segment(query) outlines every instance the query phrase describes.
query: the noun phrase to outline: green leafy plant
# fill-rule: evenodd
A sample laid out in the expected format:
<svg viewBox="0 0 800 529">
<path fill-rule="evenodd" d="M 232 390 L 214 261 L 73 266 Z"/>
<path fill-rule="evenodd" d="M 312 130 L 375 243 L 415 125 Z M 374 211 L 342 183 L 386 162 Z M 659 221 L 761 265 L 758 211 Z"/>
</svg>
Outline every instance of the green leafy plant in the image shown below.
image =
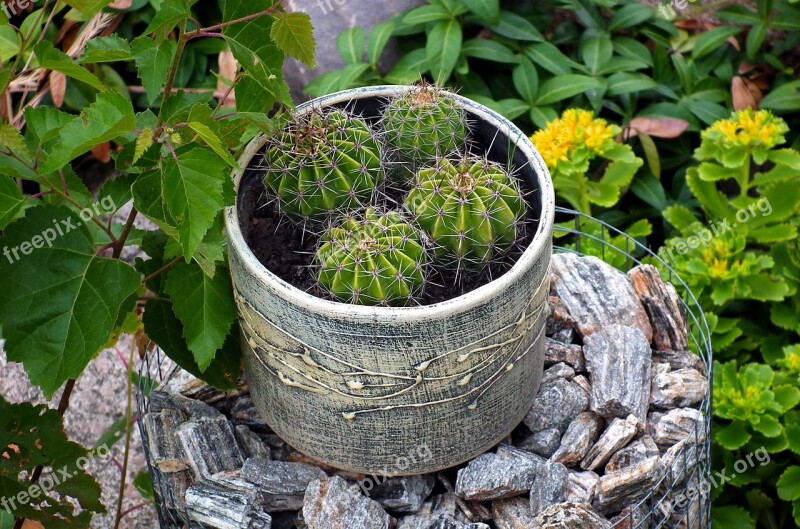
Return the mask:
<svg viewBox="0 0 800 529">
<path fill-rule="evenodd" d="M 234 387 L 240 372 L 235 307 L 226 263 L 222 210 L 233 202 L 230 171 L 237 167 L 234 155 L 257 131 L 279 129 L 285 107 L 292 105 L 280 72 L 286 54 L 313 65 L 314 45 L 308 15 L 287 13 L 273 1 L 222 2 L 220 11 L 212 10 L 207 25 L 199 25 L 208 14 L 193 16 L 193 1 L 165 0 L 155 5 L 137 2 L 117 35 L 100 36 L 113 18 L 104 12 L 109 1 L 47 3 L 17 23 L 2 26 L 0 84 L 6 119 L 0 125 L 0 244 L 4 251 L 0 264 L 4 295 L 0 303 L 2 335 L 9 360 L 22 363 L 31 380 L 49 397 L 66 384 L 59 411 L 66 409 L 74 382 L 100 350 L 115 344 L 123 332 L 137 337 L 128 366 L 131 370 L 135 351 L 143 354 L 150 339 L 185 369 L 219 387 Z M 31 485 L 18 477 L 23 470 L 36 481 L 38 468 L 73 460 L 83 454 L 64 439 L 54 412 L 39 417 L 40 410 L 0 403 L 3 419 L 37 420 L 38 438 L 54 440 L 51 446 L 22 448 L 29 430 L 0 429 L 22 436 L 8 441 L 29 452 L 9 465 L 0 457 L 0 496 Z M 101 512 L 96 484 L 82 474 L 62 494 L 78 500 L 85 513 L 72 519 L 59 499 L 13 511 L 17 528 L 27 519 L 42 521 L 48 527 L 86 527 L 91 512 Z M 107 152 L 120 174 L 92 193 L 83 181 L 82 163 L 98 150 Z M 208 64 L 191 64 L 227 48 L 240 65 L 230 80 L 208 76 Z M 57 32 L 49 21 L 75 20 L 80 28 L 74 44 L 64 51 L 54 44 Z M 138 259 L 134 266 L 121 259 L 126 248 L 139 245 L 150 259 Z M 144 232 L 134 226 L 138 216 L 147 217 L 159 230 Z M 129 381 L 125 445 L 130 445 L 131 389 Z M 122 75 L 141 81 L 141 98 L 127 87 Z M 188 84 L 214 83 L 208 90 L 182 90 Z M 29 97 L 31 82 L 45 88 L 35 97 Z M 235 110 L 226 109 L 234 92 L 238 103 Z M 120 507 L 114 523 L 118 528 L 123 514 Z M 132 200 L 132 207 L 123 215 L 119 210 Z M 213 98 L 218 81 L 224 88 Z M 64 111 L 82 108 L 78 115 Z M 205 78 L 195 79 L 198 68 Z"/>
</svg>

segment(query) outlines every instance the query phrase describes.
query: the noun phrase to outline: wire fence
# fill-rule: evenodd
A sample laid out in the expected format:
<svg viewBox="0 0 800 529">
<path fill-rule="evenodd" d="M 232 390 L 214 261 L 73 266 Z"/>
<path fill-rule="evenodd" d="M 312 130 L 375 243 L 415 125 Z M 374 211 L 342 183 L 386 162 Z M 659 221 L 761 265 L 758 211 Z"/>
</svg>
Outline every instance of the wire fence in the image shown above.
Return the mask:
<svg viewBox="0 0 800 529">
<path fill-rule="evenodd" d="M 625 272 L 641 264 L 651 264 L 658 267 L 665 279 L 673 285 L 680 296 L 683 310 L 689 325 L 690 348 L 702 359 L 709 381 L 709 389 L 700 407 L 704 419 L 687 439 L 674 449 L 674 458 L 650 493 L 635 506 L 625 511 L 625 516 L 617 520 L 614 527 L 621 529 L 709 529 L 711 525 L 711 502 L 709 494 L 703 494 L 711 474 L 711 446 L 710 431 L 712 411 L 711 387 L 713 360 L 710 330 L 700 305 L 688 286 L 666 261 L 640 242 L 599 219 L 565 208 L 556 208 L 556 224 L 554 228 L 555 252 L 570 252 L 582 255 L 594 255 L 605 261 L 612 260 L 615 266 Z M 163 473 L 153 471 L 153 452 L 142 420 L 138 422 L 156 498 L 156 508 L 162 529 L 179 529 L 191 525 L 185 517 L 170 507 L 180 503 L 172 486 L 162 479 Z M 147 413 L 149 406 L 147 392 L 154 380 L 159 383 L 167 382 L 174 372 L 172 364 L 160 350 L 156 350 L 144 359 L 141 366 L 137 402 L 140 417 Z"/>
</svg>

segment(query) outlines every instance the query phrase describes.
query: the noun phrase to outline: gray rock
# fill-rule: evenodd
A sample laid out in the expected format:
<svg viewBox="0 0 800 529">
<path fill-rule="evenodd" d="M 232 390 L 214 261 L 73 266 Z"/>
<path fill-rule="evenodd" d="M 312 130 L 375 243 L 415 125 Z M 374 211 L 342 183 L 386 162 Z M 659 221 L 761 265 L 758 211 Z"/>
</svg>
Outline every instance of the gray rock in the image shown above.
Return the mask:
<svg viewBox="0 0 800 529">
<path fill-rule="evenodd" d="M 701 443 L 705 441 L 707 435 L 703 413 L 693 408 L 679 408 L 663 414 L 652 413 L 649 418 L 648 427 L 655 442 L 661 449 L 667 449 L 680 442 L 686 440 L 692 442 Z"/>
<path fill-rule="evenodd" d="M 592 389 L 591 384 L 587 377 L 581 374 L 577 376 L 571 381 L 578 386 L 583 390 L 587 397 L 587 399 L 590 397 Z"/>
<path fill-rule="evenodd" d="M 534 433 L 528 436 L 516 445 L 519 448 L 533 453 L 543 457 L 548 458 L 552 456 L 560 446 L 562 436 L 560 430 L 556 428 L 551 428 Z"/>
<path fill-rule="evenodd" d="M 259 495 L 255 489 L 245 490 L 237 490 L 207 482 L 201 482 L 189 488 L 186 492 L 186 501 L 187 513 L 190 520 L 199 523 L 202 527 L 212 529 L 270 529 L 272 520 L 259 504 Z"/>
<path fill-rule="evenodd" d="M 705 365 L 700 357 L 689 351 L 682 350 L 680 351 L 653 351 L 652 359 L 654 364 L 660 363 L 669 364 L 672 370 L 676 371 L 682 369 L 694 369 L 706 376 L 707 371 Z"/>
<path fill-rule="evenodd" d="M 497 500 L 492 502 L 492 509 L 493 519 L 498 529 L 524 529 L 535 526 L 532 525 L 534 517 L 531 511 L 529 500 L 519 497 L 509 499 Z"/>
<path fill-rule="evenodd" d="M 576 330 L 569 328 L 571 329 L 561 329 L 549 336 L 549 338 L 561 343 L 568 345 L 573 344 L 577 335 Z"/>
<path fill-rule="evenodd" d="M 534 433 L 549 429 L 555 428 L 563 433 L 574 418 L 579 414 L 587 409 L 589 403 L 587 396 L 583 390 L 575 384 L 563 379 L 556 379 L 551 383 L 542 387 L 525 419 L 524 424 Z"/>
<path fill-rule="evenodd" d="M 307 487 L 302 507 L 303 519 L 308 529 L 389 529 L 393 524 L 393 518 L 383 510 L 379 503 L 369 499 L 362 495 L 356 485 L 350 484 L 341 477 L 335 476 L 331 478 L 324 478 L 312 481 Z"/>
<path fill-rule="evenodd" d="M 627 447 L 619 451 L 612 455 L 605 467 L 605 472 L 610 473 L 619 471 L 630 466 L 638 464 L 645 460 L 655 456 L 659 456 L 660 452 L 652 437 L 646 435 L 634 442 Z"/>
<path fill-rule="evenodd" d="M 676 444 L 667 450 L 662 457 L 662 462 L 669 478 L 664 486 L 671 486 L 678 487 L 683 485 L 688 477 L 692 474 L 699 461 L 698 447 L 693 441 L 685 440 Z"/>
<path fill-rule="evenodd" d="M 653 330 L 653 345 L 655 350 L 684 350 L 688 348 L 688 328 L 681 301 L 674 287 L 670 284 L 665 283 L 657 269 L 651 265 L 640 265 L 628 271 L 628 277 L 642 304 L 649 317 Z"/>
<path fill-rule="evenodd" d="M 590 471 L 578 472 L 570 471 L 566 497 L 566 502 L 591 504 L 593 500 L 599 476 L 594 472 Z"/>
<path fill-rule="evenodd" d="M 206 418 L 213 419 L 222 417 L 222 413 L 218 410 L 201 401 L 185 397 L 177 394 L 173 394 L 158 390 L 153 390 L 150 394 L 150 401 L 148 411 L 152 413 L 157 413 L 164 409 L 174 409 L 183 412 L 188 418 L 197 419 Z"/>
<path fill-rule="evenodd" d="M 569 313 L 568 309 L 559 297 L 551 295 L 549 296 L 548 305 L 550 309 L 550 314 L 546 322 L 546 335 L 554 335 L 564 331 L 571 332 L 574 336 L 574 329 L 576 325 L 576 321 Z"/>
<path fill-rule="evenodd" d="M 290 511 L 299 509 L 303 507 L 307 487 L 312 481 L 325 478 L 326 474 L 321 470 L 313 466 L 303 463 L 273 461 L 261 458 L 251 458 L 246 461 L 240 473 L 243 479 L 258 486 L 264 498 L 264 507 L 267 512 Z"/>
<path fill-rule="evenodd" d="M 545 338 L 545 366 L 550 366 L 561 363 L 565 363 L 572 367 L 577 372 L 585 372 L 585 362 L 583 352 L 581 346 L 574 344 L 568 344 L 549 338 Z"/>
<path fill-rule="evenodd" d="M 534 482 L 530 492 L 530 506 L 531 512 L 535 517 L 552 506 L 560 503 L 566 501 L 569 473 L 566 467 L 559 463 L 549 461 L 545 464 L 540 466 L 536 469 Z"/>
<path fill-rule="evenodd" d="M 622 325 L 610 325 L 585 339 L 583 348 L 592 385 L 591 408 L 603 417 L 610 418 L 616 417 L 623 418 L 633 413 L 641 422 L 645 421 L 650 399 L 651 363 L 651 353 L 649 342 L 638 328 Z"/>
<path fill-rule="evenodd" d="M 572 466 L 583 460 L 598 438 L 602 429 L 604 423 L 603 419 L 593 412 L 589 411 L 580 414 L 569 426 L 561 441 L 560 447 L 552 456 L 553 461 L 564 464 L 566 466 Z"/>
<path fill-rule="evenodd" d="M 615 529 L 637 529 L 651 527 L 652 519 L 648 520 L 649 513 L 646 505 L 639 505 L 641 506 L 634 507 L 628 506 L 619 514 L 610 520 Z"/>
<path fill-rule="evenodd" d="M 459 521 L 452 517 L 444 514 L 441 514 L 432 518 L 423 519 L 422 517 L 416 516 L 407 517 L 400 521 L 397 529 L 490 529 L 488 525 L 481 523 L 472 523 Z"/>
<path fill-rule="evenodd" d="M 536 517 L 530 527 L 538 529 L 612 529 L 611 523 L 593 510 L 590 505 L 573 503 L 562 503 L 551 507 Z"/>
<path fill-rule="evenodd" d="M 572 380 L 575 376 L 575 370 L 564 362 L 561 362 L 553 365 L 544 371 L 541 383 L 542 385 L 546 385 L 560 378 L 568 380 Z"/>
<path fill-rule="evenodd" d="M 638 420 L 635 416 L 631 415 L 626 419 L 614 419 L 598 440 L 596 444 L 591 448 L 581 463 L 581 467 L 585 470 L 596 470 L 606 463 L 612 455 L 627 445 L 637 434 L 640 424 Z"/>
<path fill-rule="evenodd" d="M 632 285 L 625 275 L 596 257 L 581 257 L 570 253 L 554 254 L 552 261 L 552 276 L 551 291 L 561 299 L 571 316 L 576 320 L 578 330 L 584 338 L 589 336 L 611 324 L 625 324 L 637 327 L 641 330 L 649 345 L 653 334 L 649 319 Z"/>
<path fill-rule="evenodd" d="M 241 425 L 235 426 L 235 435 L 242 453 L 245 459 L 257 457 L 259 458 L 270 459 L 271 455 L 270 448 L 262 441 L 260 437 L 251 431 L 247 426 Z"/>
<path fill-rule="evenodd" d="M 652 491 L 663 476 L 663 465 L 660 457 L 656 456 L 617 472 L 602 476 L 597 484 L 595 497 L 593 505 L 599 512 L 606 513 L 618 512 L 628 505 L 635 505 Z"/>
<path fill-rule="evenodd" d="M 651 405 L 661 408 L 670 408 L 689 407 L 699 404 L 708 392 L 708 379 L 695 369 L 681 369 L 674 371 L 655 375 L 652 380 L 651 391 Z"/>
<path fill-rule="evenodd" d="M 236 400 L 231 410 L 231 420 L 236 424 L 245 425 L 253 431 L 260 432 L 271 432 L 270 428 L 261 417 L 256 408 L 250 395 L 243 395 Z"/>
<path fill-rule="evenodd" d="M 196 480 L 203 478 L 208 478 L 219 472 L 241 468 L 244 460 L 236 439 L 232 425 L 224 417 L 217 419 L 192 419 L 181 425 L 177 431 L 177 437 Z"/>
<path fill-rule="evenodd" d="M 498 454 L 490 453 L 485 454 L 471 461 L 467 466 L 458 471 L 455 489 L 456 495 L 466 500 L 485 501 L 512 497 L 527 493 L 533 484 L 536 469 L 542 465 L 542 459 L 533 454 L 508 447 L 503 447 L 503 452 Z"/>
<path fill-rule="evenodd" d="M 368 492 L 368 496 L 382 504 L 384 508 L 390 511 L 401 513 L 413 513 L 418 511 L 433 489 L 435 482 L 434 476 L 430 474 L 422 475 L 408 476 L 389 478 L 377 478 L 378 482 Z M 361 489 L 365 491 L 364 480 L 360 483 Z"/>
</svg>

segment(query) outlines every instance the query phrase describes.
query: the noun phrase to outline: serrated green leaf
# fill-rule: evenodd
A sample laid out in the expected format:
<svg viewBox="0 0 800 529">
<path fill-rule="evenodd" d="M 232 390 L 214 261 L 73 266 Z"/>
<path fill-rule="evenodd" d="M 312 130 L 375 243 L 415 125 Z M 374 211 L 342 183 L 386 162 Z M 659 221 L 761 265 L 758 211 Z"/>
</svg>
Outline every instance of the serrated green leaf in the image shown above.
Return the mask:
<svg viewBox="0 0 800 529">
<path fill-rule="evenodd" d="M 88 20 L 98 13 L 113 0 L 65 0 L 65 3 L 79 12 Z"/>
<path fill-rule="evenodd" d="M 741 28 L 726 26 L 718 27 L 702 33 L 697 37 L 692 50 L 692 58 L 699 59 L 710 54 L 724 45 L 729 38 L 737 35 L 741 32 Z"/>
<path fill-rule="evenodd" d="M 132 43 L 132 55 L 136 65 L 138 75 L 141 80 L 149 101 L 152 104 L 157 100 L 166 81 L 168 69 L 178 46 L 175 41 L 167 40 L 158 42 L 148 37 L 143 36 L 135 39 Z"/>
<path fill-rule="evenodd" d="M 88 363 L 106 343 L 114 330 L 120 313 L 132 310 L 134 299 L 130 297 L 140 285 L 139 276 L 131 267 L 120 261 L 96 256 L 90 234 L 75 213 L 63 207 L 40 206 L 26 210 L 26 216 L 11 225 L 0 243 L 16 259 L 0 258 L 0 276 L 5 278 L 4 295 L 0 301 L 0 315 L 9 359 L 23 364 L 31 379 L 49 397 L 68 379 L 78 377 Z"/>
<path fill-rule="evenodd" d="M 4 175 L 0 177 L 0 230 L 4 229 L 12 222 L 24 203 L 25 199 L 15 181 L 9 177 Z"/>
<path fill-rule="evenodd" d="M 186 0 L 161 0 L 156 10 L 156 14 L 144 32 L 144 34 L 154 33 L 159 31 L 168 32 L 172 31 L 182 20 L 186 20 L 191 16 L 190 5 Z"/>
<path fill-rule="evenodd" d="M 178 152 L 178 159 L 167 158 L 163 166 L 163 192 L 164 202 L 171 216 L 177 224 L 180 235 L 180 242 L 187 260 L 191 258 L 218 214 L 224 206 L 223 184 L 226 177 L 226 164 L 211 151 L 200 147 L 190 146 Z"/>
<path fill-rule="evenodd" d="M 774 399 L 783 409 L 783 414 L 795 408 L 800 401 L 800 389 L 794 386 L 786 385 L 781 385 L 773 387 Z"/>
<path fill-rule="evenodd" d="M 675 204 L 663 210 L 663 216 L 666 221 L 679 231 L 683 232 L 699 220 L 693 215 L 689 209 L 684 206 L 679 204 Z"/>
<path fill-rule="evenodd" d="M 134 157 L 133 158 L 134 165 L 154 143 L 153 138 L 154 132 L 152 128 L 144 128 L 136 140 Z"/>
<path fill-rule="evenodd" d="M 800 456 L 800 424 L 793 423 L 795 424 L 788 424 L 785 426 L 785 430 L 787 437 L 789 441 L 789 449 L 796 454 Z"/>
<path fill-rule="evenodd" d="M 775 438 L 780 436 L 784 433 L 783 428 L 779 421 L 774 416 L 767 414 L 760 415 L 760 421 L 757 423 L 752 423 L 753 428 L 760 433 L 769 438 Z"/>
<path fill-rule="evenodd" d="M 74 62 L 69 56 L 57 49 L 48 41 L 42 41 L 34 47 L 34 53 L 38 61 L 40 68 L 58 71 L 69 77 L 85 83 L 102 92 L 107 89 L 102 82 L 85 68 Z"/>
<path fill-rule="evenodd" d="M 512 75 L 513 82 L 515 87 L 524 100 L 531 105 L 535 101 L 538 91 L 538 86 L 539 82 L 537 69 L 530 60 L 525 56 L 519 56 L 519 63 L 514 69 Z"/>
<path fill-rule="evenodd" d="M 490 24 L 498 24 L 500 21 L 500 4 L 499 0 L 462 0 L 464 5 L 472 12 Z"/>
<path fill-rule="evenodd" d="M 314 29 L 311 23 L 311 18 L 307 13 L 299 12 L 282 14 L 275 19 L 271 27 L 270 38 L 274 41 L 278 48 L 289 56 L 302 62 L 311 68 L 316 68 L 315 56 L 316 50 L 316 42 L 314 36 Z"/>
<path fill-rule="evenodd" d="M 755 529 L 755 524 L 747 511 L 740 507 L 730 506 L 724 507 L 717 507 L 712 510 L 712 529 Z"/>
<path fill-rule="evenodd" d="M 183 334 L 183 326 L 174 313 L 170 302 L 165 299 L 153 298 L 146 303 L 144 313 L 142 318 L 147 336 L 161 347 L 169 357 L 185 370 L 215 387 L 225 390 L 236 388 L 240 372 L 240 356 L 241 352 L 238 340 L 238 331 L 235 327 L 226 340 L 222 350 L 218 352 L 214 359 L 205 371 L 201 371 L 194 358 L 193 354 L 188 350 Z"/>
<path fill-rule="evenodd" d="M 438 84 L 444 84 L 450 77 L 458 59 L 462 42 L 462 31 L 460 23 L 454 20 L 437 22 L 429 32 L 426 47 L 426 54 L 431 73 Z"/>
<path fill-rule="evenodd" d="M 217 273 L 210 279 L 199 266 L 192 264 L 182 264 L 173 268 L 168 274 L 165 285 L 165 290 L 170 297 L 175 314 L 182 323 L 188 347 L 193 354 L 201 371 L 205 371 L 215 357 L 217 350 L 221 348 L 236 317 L 236 310 L 229 273 Z"/>
<path fill-rule="evenodd" d="M 0 63 L 6 62 L 14 57 L 19 53 L 22 42 L 22 39 L 17 30 L 10 25 L 2 25 L 0 28 Z"/>
<path fill-rule="evenodd" d="M 238 164 L 229 151 L 226 144 L 222 139 L 222 131 L 218 123 L 213 119 L 213 111 L 208 105 L 202 104 L 198 104 L 193 106 L 190 112 L 188 120 L 188 127 L 192 129 L 208 146 L 229 165 L 233 168 L 238 168 Z"/>
<path fill-rule="evenodd" d="M 81 64 L 90 64 L 121 61 L 128 61 L 132 59 L 132 52 L 131 47 L 127 40 L 112 34 L 111 36 L 92 39 L 87 42 L 86 47 L 78 62 Z"/>
<path fill-rule="evenodd" d="M 715 439 L 721 446 L 727 450 L 737 450 L 745 445 L 752 437 L 748 431 L 746 424 L 736 421 L 723 428 L 718 428 L 716 432 Z"/>
<path fill-rule="evenodd" d="M 112 140 L 123 134 L 133 131 L 135 126 L 135 118 L 131 102 L 124 97 L 114 92 L 98 93 L 97 100 L 81 112 L 80 116 L 75 117 L 61 129 L 59 137 L 42 168 L 42 173 L 47 174 L 61 169 L 72 160 L 103 142 Z"/>
<path fill-rule="evenodd" d="M 395 23 L 392 19 L 381 23 L 372 28 L 367 40 L 367 54 L 370 64 L 377 65 L 382 53 L 391 37 L 395 27 Z"/>
<path fill-rule="evenodd" d="M 344 31 L 337 37 L 337 49 L 342 59 L 346 65 L 353 64 L 358 64 L 362 62 L 363 58 L 365 42 L 365 37 L 363 29 L 359 27 L 355 27 Z"/>
<path fill-rule="evenodd" d="M 536 105 L 548 105 L 577 95 L 591 89 L 597 88 L 601 85 L 595 78 L 577 74 L 567 74 L 550 79 L 541 84 L 538 94 Z"/>
<path fill-rule="evenodd" d="M 718 191 L 714 183 L 703 181 L 699 176 L 696 169 L 689 169 L 686 174 L 686 178 L 687 184 L 693 194 L 700 202 L 708 217 L 714 219 L 720 219 L 725 218 L 728 213 L 728 199 Z"/>
<path fill-rule="evenodd" d="M 795 501 L 800 499 L 800 466 L 793 466 L 786 469 L 778 481 L 777 486 L 778 496 L 785 501 Z"/>
</svg>

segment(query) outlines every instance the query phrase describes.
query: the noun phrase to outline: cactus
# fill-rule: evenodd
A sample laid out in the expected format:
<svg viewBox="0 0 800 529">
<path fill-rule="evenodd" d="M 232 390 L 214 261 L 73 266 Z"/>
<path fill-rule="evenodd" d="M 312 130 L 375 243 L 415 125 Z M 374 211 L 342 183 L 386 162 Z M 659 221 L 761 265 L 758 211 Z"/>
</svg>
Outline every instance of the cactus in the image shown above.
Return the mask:
<svg viewBox="0 0 800 529">
<path fill-rule="evenodd" d="M 264 183 L 277 200 L 281 211 L 296 220 L 320 221 L 333 212 L 357 208 L 368 205 L 376 188 L 383 178 L 383 166 L 381 160 L 381 145 L 375 133 L 364 120 L 337 109 L 314 111 L 293 120 L 288 127 L 268 140 L 264 154 L 261 170 L 265 172 Z"/>
<path fill-rule="evenodd" d="M 403 220 L 397 211 L 382 214 L 373 208 L 368 208 L 361 219 L 349 215 L 340 225 L 327 230 L 316 252 L 316 261 L 318 268 L 318 283 L 322 290 L 328 292 L 337 300 L 362 305 L 405 305 L 415 300 L 424 285 L 426 275 L 427 257 L 418 231 Z"/>
<path fill-rule="evenodd" d="M 437 159 L 448 156 L 463 149 L 466 136 L 467 126 L 464 112 L 452 97 L 432 85 L 422 84 L 392 99 L 384 110 L 381 124 L 386 134 L 387 144 L 392 150 L 393 159 L 410 164 L 412 170 L 434 163 Z"/>
<path fill-rule="evenodd" d="M 434 243 L 437 257 L 444 264 L 457 264 L 459 269 L 478 268 L 512 246 L 517 239 L 520 225 L 526 211 L 526 205 L 517 181 L 498 165 L 483 159 L 471 157 L 462 160 L 455 165 L 447 160 L 442 160 L 434 167 L 420 170 L 416 176 L 415 186 L 405 200 L 404 207 L 416 220 L 419 226 L 429 234 Z"/>
</svg>

